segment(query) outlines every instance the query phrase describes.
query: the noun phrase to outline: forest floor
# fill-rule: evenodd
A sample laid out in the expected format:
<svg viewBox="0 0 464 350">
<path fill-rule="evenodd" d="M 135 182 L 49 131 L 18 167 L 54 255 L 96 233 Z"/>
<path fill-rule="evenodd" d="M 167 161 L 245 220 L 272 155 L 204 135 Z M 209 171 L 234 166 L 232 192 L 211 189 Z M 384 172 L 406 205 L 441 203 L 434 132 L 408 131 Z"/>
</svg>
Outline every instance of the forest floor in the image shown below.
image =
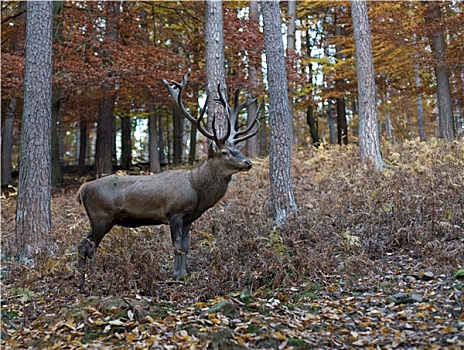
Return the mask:
<svg viewBox="0 0 464 350">
<path fill-rule="evenodd" d="M 357 146 L 298 150 L 294 152 L 292 169 L 293 187 L 299 211 L 281 227 L 275 228 L 269 210 L 268 159 L 255 159 L 252 171 L 234 177 L 226 197 L 193 224 L 190 240 L 189 275 L 182 283 L 170 281 L 173 257 L 168 227 L 161 226 L 130 229 L 115 227 L 102 242 L 95 260 L 95 273 L 88 274 L 86 290 L 77 289 L 76 247 L 88 229 L 87 216 L 74 197 L 81 180 L 67 176 L 68 186 L 53 191 L 51 235 L 57 248 L 56 255 L 39 257 L 35 266 L 21 264 L 10 258 L 14 241 L 15 189 L 2 193 L 1 328 L 1 346 L 6 349 L 81 348 L 160 349 L 459 349 L 464 347 L 464 142 L 443 143 L 432 139 L 424 144 L 414 140 L 400 145 L 383 144 L 383 159 L 392 166 L 380 172 L 360 163 Z"/>
</svg>

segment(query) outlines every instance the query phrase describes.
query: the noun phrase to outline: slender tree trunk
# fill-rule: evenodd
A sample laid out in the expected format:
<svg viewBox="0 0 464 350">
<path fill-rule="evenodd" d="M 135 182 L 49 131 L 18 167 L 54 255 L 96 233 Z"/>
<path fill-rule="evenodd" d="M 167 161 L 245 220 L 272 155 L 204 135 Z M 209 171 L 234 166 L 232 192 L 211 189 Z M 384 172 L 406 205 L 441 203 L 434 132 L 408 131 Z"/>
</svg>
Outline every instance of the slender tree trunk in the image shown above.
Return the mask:
<svg viewBox="0 0 464 350">
<path fill-rule="evenodd" d="M 319 147 L 321 140 L 319 134 L 318 127 L 318 123 L 314 115 L 314 109 L 313 104 L 314 100 L 313 97 L 313 93 L 311 93 L 308 98 L 310 99 L 309 104 L 310 104 L 307 110 L 306 115 L 306 120 L 308 124 L 310 129 L 310 133 L 313 144 L 317 147 Z M 309 28 L 306 32 L 306 42 L 307 56 L 311 58 L 311 50 L 310 33 Z M 312 65 L 310 62 L 309 67 L 309 81 L 311 85 L 313 82 L 313 76 Z"/>
<path fill-rule="evenodd" d="M 159 148 L 158 135 L 158 131 L 157 118 L 156 111 L 154 103 L 150 103 L 149 106 L 149 171 L 153 173 L 158 173 L 161 171 L 160 164 Z"/>
<path fill-rule="evenodd" d="M 50 252 L 54 250 L 49 244 L 48 236 L 51 226 L 51 127 L 52 113 L 51 109 L 52 89 L 52 35 L 53 5 L 51 1 L 27 2 L 26 47 L 23 116 L 22 123 L 19 178 L 15 231 L 16 245 L 16 253 L 22 259 L 28 261 L 37 254 L 48 250 Z"/>
<path fill-rule="evenodd" d="M 1 186 L 12 185 L 12 166 L 11 157 L 13 142 L 13 138 L 14 122 L 15 116 L 17 109 L 17 98 L 15 97 L 10 98 L 12 99 L 8 99 L 5 105 L 7 107 L 2 112 L 1 153 Z"/>
<path fill-rule="evenodd" d="M 415 83 L 417 92 L 416 97 L 417 95 L 417 105 L 418 125 L 419 131 L 420 141 L 424 141 L 426 140 L 424 119 L 423 106 L 421 90 L 421 81 L 419 71 L 419 67 L 416 63 L 415 67 L 414 65 Z"/>
<path fill-rule="evenodd" d="M 292 54 L 295 50 L 295 45 L 296 23 L 296 0 L 287 0 L 288 12 L 287 38 L 287 52 Z M 288 101 L 289 105 L 290 125 L 290 141 L 293 145 L 295 142 L 294 119 L 294 104 L 293 100 L 294 96 L 294 88 L 292 82 L 288 82 L 288 93 L 289 99 Z"/>
<path fill-rule="evenodd" d="M 346 105 L 344 96 L 336 98 L 337 122 L 338 144 L 348 144 L 348 131 L 346 113 Z M 335 18 L 336 23 L 335 31 L 335 35 L 339 38 L 343 36 L 343 29 L 340 24 L 337 23 L 337 12 Z M 339 60 L 343 60 L 342 45 L 337 43 L 336 48 L 336 58 Z M 337 80 L 336 84 L 339 90 L 343 90 L 343 80 Z M 341 11 L 340 5 L 335 11 Z"/>
<path fill-rule="evenodd" d="M 299 210 L 294 198 L 291 174 L 291 154 L 290 129 L 290 118 L 288 108 L 288 98 L 286 68 L 284 53 L 284 49 L 281 32 L 281 23 L 279 2 L 276 0 L 270 1 L 260 1 L 263 17 L 266 60 L 268 69 L 269 99 L 270 131 L 270 168 L 271 208 L 275 221 L 278 226 L 284 223 L 293 212 Z"/>
<path fill-rule="evenodd" d="M 51 168 L 52 176 L 52 186 L 60 186 L 63 182 L 63 177 L 61 165 L 59 144 L 58 131 L 58 117 L 60 109 L 61 101 L 59 95 L 59 91 L 57 88 L 53 88 L 52 95 L 52 119 L 51 140 L 52 162 L 52 170 Z"/>
<path fill-rule="evenodd" d="M 89 135 L 87 127 L 87 122 L 85 119 L 85 117 L 81 116 L 80 122 L 79 145 L 78 171 L 78 173 L 82 175 L 85 174 L 86 170 L 86 160 L 87 148 L 89 144 Z"/>
<path fill-rule="evenodd" d="M 333 104 L 331 100 L 329 100 L 328 103 L 328 113 L 329 125 L 330 139 L 330 143 L 331 145 L 335 145 L 336 143 L 336 132 L 335 121 Z"/>
<path fill-rule="evenodd" d="M 437 91 L 439 115 L 439 129 L 440 137 L 449 142 L 453 140 L 455 135 L 454 120 L 452 109 L 452 104 L 449 79 L 445 61 L 446 45 L 443 31 L 437 28 L 431 36 L 433 49 L 435 58 L 435 69 L 437 81 Z M 427 2 L 428 6 L 426 19 L 429 23 L 440 22 L 441 18 L 440 7 L 439 3 L 435 2 Z"/>
<path fill-rule="evenodd" d="M 223 27 L 222 4 L 222 0 L 206 0 L 205 29 L 206 59 L 206 69 L 207 91 L 210 97 L 208 109 L 208 129 L 211 130 L 213 117 L 216 121 L 215 124 L 220 136 L 225 134 L 226 122 L 224 109 L 221 104 L 216 103 L 215 101 L 219 96 L 217 88 L 219 83 L 222 88 L 226 89 L 225 74 L 225 61 L 224 50 Z"/>
<path fill-rule="evenodd" d="M 132 146 L 131 133 L 132 129 L 131 124 L 131 119 L 128 115 L 120 118 L 121 124 L 121 165 L 122 169 L 126 170 L 130 170 L 131 166 L 132 156 Z"/>
<path fill-rule="evenodd" d="M 173 165 L 180 165 L 182 162 L 182 116 L 180 111 L 177 106 L 173 106 L 173 114 L 172 112 L 173 118 Z"/>
<path fill-rule="evenodd" d="M 158 117 L 158 132 L 159 152 L 159 156 L 160 164 L 167 164 L 169 160 L 166 157 L 165 148 L 164 133 L 164 129 L 163 116 L 161 112 Z"/>
<path fill-rule="evenodd" d="M 249 10 L 250 30 L 254 32 L 259 32 L 259 5 L 257 0 L 251 0 L 249 3 Z M 248 69 L 249 71 L 249 84 L 251 92 L 252 97 L 255 98 L 256 94 L 255 92 L 259 87 L 260 66 L 256 63 L 257 64 L 250 64 Z M 248 157 L 253 158 L 259 156 L 259 137 L 252 137 L 246 141 L 246 153 Z M 259 104 L 255 102 L 247 108 L 247 115 L 255 115 Z M 252 53 L 254 57 L 259 57 L 259 55 L 256 51 Z M 247 122 L 250 123 L 252 118 L 247 118 Z M 259 132 L 266 128 L 261 127 Z"/>
<path fill-rule="evenodd" d="M 358 80 L 359 114 L 359 141 L 362 161 L 370 160 L 376 169 L 381 169 L 384 165 L 380 149 L 380 141 L 378 123 L 378 115 L 376 103 L 375 88 L 375 79 L 373 62 L 372 47 L 369 23 L 366 0 L 351 0 L 351 6 L 355 45 L 357 74 Z"/>
</svg>

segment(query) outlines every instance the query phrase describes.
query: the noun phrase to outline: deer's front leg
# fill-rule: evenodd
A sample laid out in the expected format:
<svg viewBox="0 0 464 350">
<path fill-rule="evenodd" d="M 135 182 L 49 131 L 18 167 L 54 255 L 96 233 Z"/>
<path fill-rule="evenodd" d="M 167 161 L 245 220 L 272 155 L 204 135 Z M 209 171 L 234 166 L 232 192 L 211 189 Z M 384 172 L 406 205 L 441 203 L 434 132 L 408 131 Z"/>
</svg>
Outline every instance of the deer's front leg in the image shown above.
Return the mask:
<svg viewBox="0 0 464 350">
<path fill-rule="evenodd" d="M 184 225 L 182 219 L 178 217 L 170 217 L 169 219 L 171 231 L 171 236 L 173 244 L 174 252 L 174 266 L 173 277 L 176 281 L 181 277 L 187 275 L 187 268 L 188 240 L 188 236 L 191 224 Z"/>
</svg>

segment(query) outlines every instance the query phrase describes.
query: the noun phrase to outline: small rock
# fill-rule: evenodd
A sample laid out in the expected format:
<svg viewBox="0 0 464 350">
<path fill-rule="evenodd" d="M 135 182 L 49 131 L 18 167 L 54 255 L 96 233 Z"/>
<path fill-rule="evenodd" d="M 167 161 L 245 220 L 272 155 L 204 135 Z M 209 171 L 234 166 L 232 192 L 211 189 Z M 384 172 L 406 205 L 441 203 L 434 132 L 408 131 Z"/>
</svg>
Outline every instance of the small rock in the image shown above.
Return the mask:
<svg viewBox="0 0 464 350">
<path fill-rule="evenodd" d="M 229 300 L 222 300 L 217 303 L 209 308 L 207 312 L 209 313 L 207 314 L 216 313 L 221 313 L 225 316 L 232 317 L 238 316 L 239 312 L 238 308 L 234 303 Z"/>
<path fill-rule="evenodd" d="M 411 292 L 409 293 L 400 293 L 390 296 L 390 300 L 397 304 L 420 302 L 424 301 L 422 295 L 418 293 Z"/>
<path fill-rule="evenodd" d="M 422 279 L 426 281 L 429 281 L 434 279 L 434 274 L 431 272 L 422 272 L 421 275 Z"/>
</svg>

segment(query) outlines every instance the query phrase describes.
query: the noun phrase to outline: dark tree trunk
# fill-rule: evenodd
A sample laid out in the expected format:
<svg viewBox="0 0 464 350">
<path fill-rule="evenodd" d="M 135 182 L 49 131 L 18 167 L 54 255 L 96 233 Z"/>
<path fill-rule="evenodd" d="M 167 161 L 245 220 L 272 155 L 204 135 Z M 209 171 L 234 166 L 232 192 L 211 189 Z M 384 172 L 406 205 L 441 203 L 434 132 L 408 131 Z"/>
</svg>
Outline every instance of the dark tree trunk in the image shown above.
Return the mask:
<svg viewBox="0 0 464 350">
<path fill-rule="evenodd" d="M 172 114 L 173 116 L 173 165 L 180 165 L 182 161 L 182 116 L 180 111 L 178 107 L 174 105 Z"/>
<path fill-rule="evenodd" d="M 60 186 L 63 182 L 63 176 L 61 164 L 59 143 L 58 132 L 58 117 L 60 109 L 61 101 L 59 96 L 59 92 L 57 88 L 53 88 L 52 97 L 52 128 L 51 133 L 52 170 L 51 168 L 52 176 L 52 186 Z"/>
<path fill-rule="evenodd" d="M 124 117 L 120 117 L 121 125 L 121 165 L 122 169 L 126 170 L 130 170 L 131 167 L 132 155 L 131 128 L 131 119 L 128 115 Z"/>
<path fill-rule="evenodd" d="M 79 174 L 83 175 L 86 171 L 86 159 L 87 149 L 89 142 L 89 136 L 87 126 L 87 122 L 84 117 L 81 116 L 80 122 L 79 145 L 78 171 Z"/>
<path fill-rule="evenodd" d="M 278 0 L 260 1 L 263 17 L 266 60 L 268 69 L 269 97 L 270 143 L 270 168 L 271 210 L 277 225 L 283 224 L 292 213 L 298 210 L 294 197 L 291 175 L 291 153 L 290 130 L 290 119 L 288 107 L 288 98 L 286 68 L 281 30 L 281 15 Z"/>
<path fill-rule="evenodd" d="M 348 132 L 346 114 L 346 106 L 344 97 L 336 97 L 337 120 L 337 124 L 338 144 L 348 144 Z M 342 45 L 337 43 L 336 48 L 336 58 L 339 60 L 343 60 Z M 340 24 L 336 23 L 335 31 L 335 35 L 339 37 L 343 36 L 343 29 Z M 337 80 L 336 84 L 339 90 L 343 90 L 343 86 L 344 84 L 343 80 Z M 341 7 L 339 6 L 336 11 L 341 11 Z M 335 20 L 337 23 L 337 12 L 335 16 Z"/>
<path fill-rule="evenodd" d="M 112 162 L 114 138 L 114 105 L 115 97 L 112 95 L 108 95 L 103 97 L 99 105 L 97 128 L 96 153 L 95 156 L 95 175 L 98 177 L 112 173 Z"/>
<path fill-rule="evenodd" d="M 380 149 L 380 141 L 378 123 L 378 115 L 376 103 L 375 86 L 375 80 L 370 29 L 366 1 L 355 0 L 351 0 L 351 8 L 354 34 L 358 83 L 359 111 L 359 141 L 362 161 L 370 160 L 376 169 L 381 169 L 384 165 Z"/>
<path fill-rule="evenodd" d="M 153 173 L 157 173 L 161 172 L 160 165 L 158 134 L 157 117 L 155 108 L 154 103 L 150 103 L 149 106 L 149 149 L 149 171 Z"/>
<path fill-rule="evenodd" d="M 437 28 L 431 36 L 433 49 L 435 58 L 435 69 L 437 81 L 437 89 L 439 113 L 439 129 L 440 137 L 449 142 L 453 140 L 455 136 L 454 119 L 452 109 L 452 104 L 449 79 L 445 61 L 446 45 L 443 30 L 439 29 L 438 25 L 441 19 L 440 6 L 438 2 L 427 2 L 428 5 L 426 21 L 437 24 Z"/>
<path fill-rule="evenodd" d="M 26 47 L 24 91 L 24 101 L 21 136 L 20 162 L 15 234 L 16 242 L 16 252 L 19 257 L 27 261 L 39 253 L 54 250 L 49 243 L 48 235 L 51 227 L 51 127 L 52 113 L 51 109 L 52 89 L 52 33 L 53 5 L 51 1 L 27 2 Z"/>
<path fill-rule="evenodd" d="M 14 121 L 17 108 L 17 97 L 12 97 L 11 99 L 7 100 L 5 104 L 5 108 L 2 108 L 1 143 L 1 186 L 6 186 L 12 184 L 12 167 L 11 156 L 13 143 L 13 139 Z"/>
<path fill-rule="evenodd" d="M 335 145 L 336 143 L 336 130 L 335 123 L 334 110 L 332 101 L 329 100 L 328 105 L 328 113 L 329 125 L 330 139 L 330 143 L 331 145 Z"/>
<path fill-rule="evenodd" d="M 159 150 L 159 154 L 160 164 L 167 164 L 168 160 L 166 156 L 165 148 L 164 133 L 164 129 L 163 116 L 161 112 L 158 117 L 158 134 Z"/>
<path fill-rule="evenodd" d="M 319 148 L 321 141 L 318 131 L 318 124 L 314 116 L 314 108 L 313 106 L 309 106 L 307 110 L 306 117 L 308 125 L 309 125 L 311 138 L 314 146 Z"/>
</svg>

